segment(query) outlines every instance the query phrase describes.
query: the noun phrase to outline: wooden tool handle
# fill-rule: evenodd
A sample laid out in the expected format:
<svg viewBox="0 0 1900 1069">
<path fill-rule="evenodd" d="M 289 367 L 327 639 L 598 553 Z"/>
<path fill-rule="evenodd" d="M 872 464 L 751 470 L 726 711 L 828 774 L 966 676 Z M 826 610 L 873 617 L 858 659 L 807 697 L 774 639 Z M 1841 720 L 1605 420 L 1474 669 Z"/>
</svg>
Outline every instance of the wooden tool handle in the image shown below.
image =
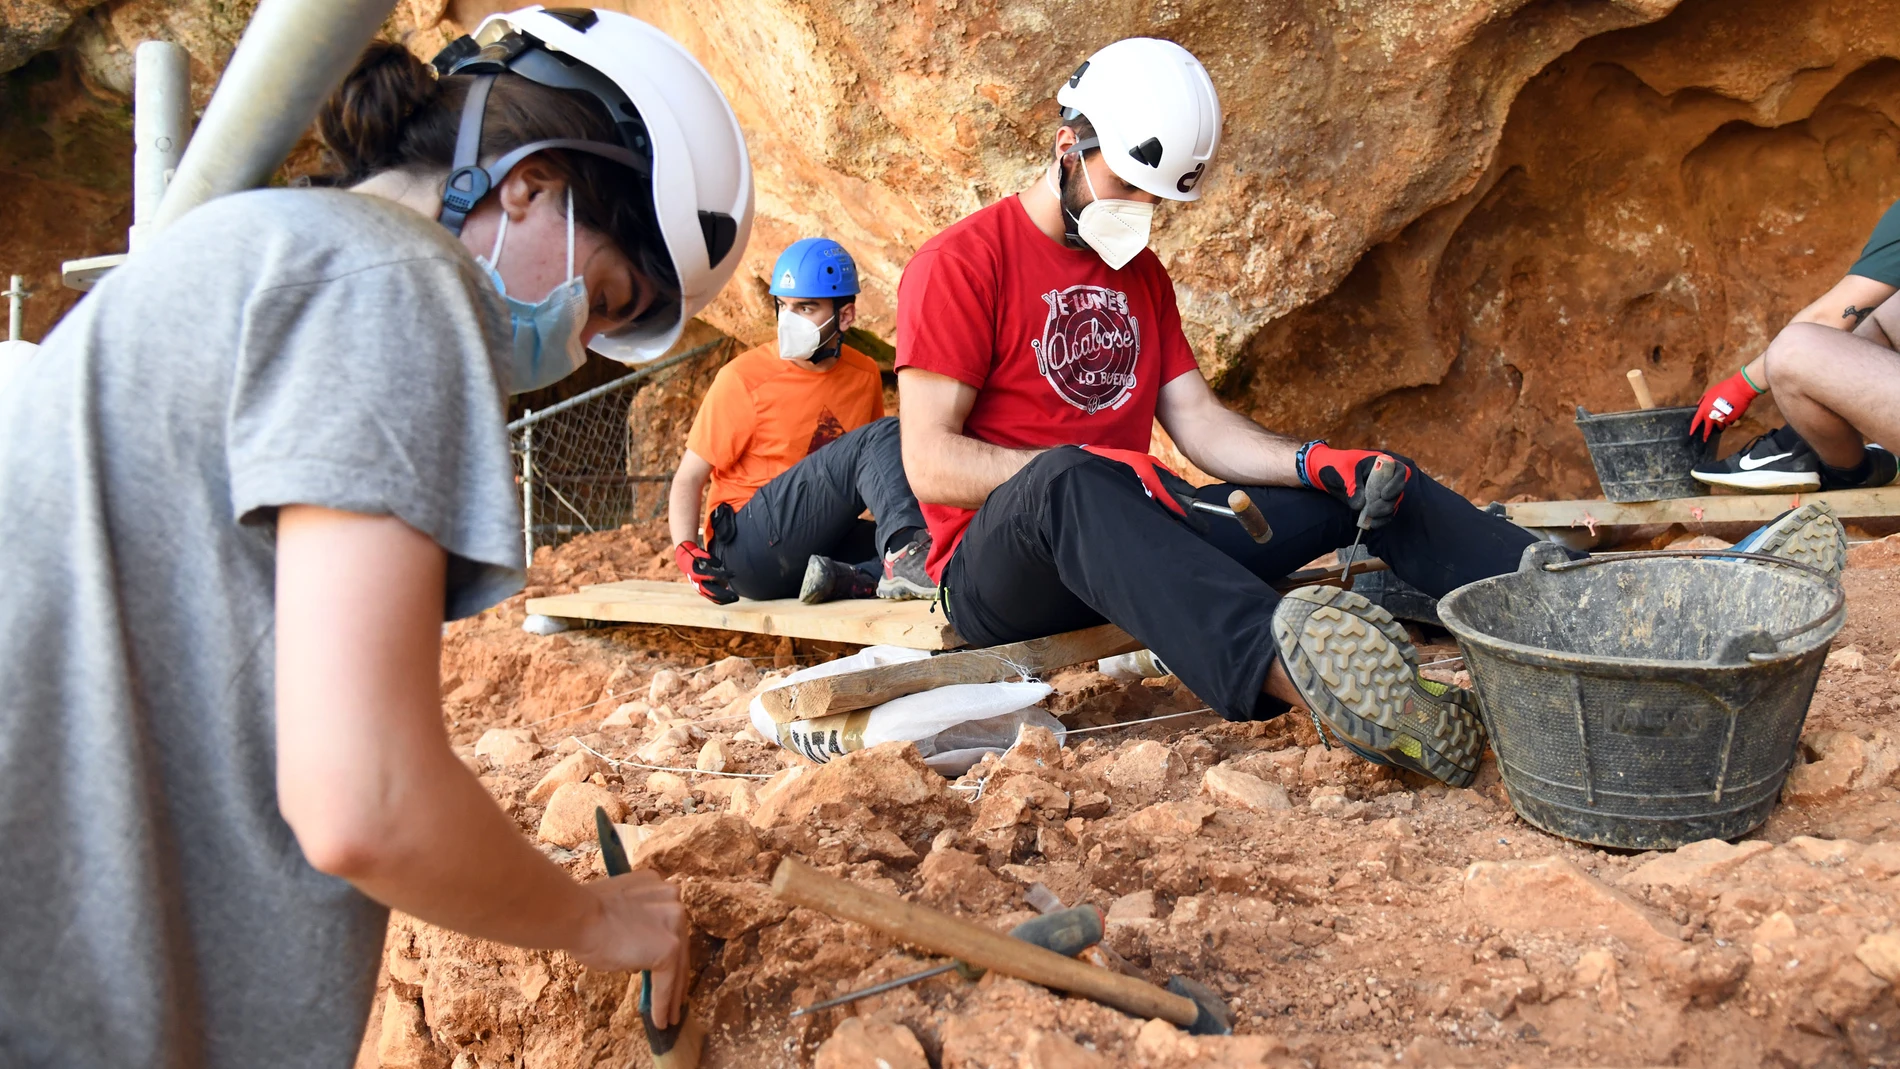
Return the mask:
<svg viewBox="0 0 1900 1069">
<path fill-rule="evenodd" d="M 1627 372 L 1627 378 L 1640 408 L 1645 410 L 1657 408 L 1656 404 L 1646 382 L 1644 372 L 1640 369 L 1633 369 Z"/>
<path fill-rule="evenodd" d="M 1139 1017 L 1164 1019 L 1185 1028 L 1194 1024 L 1200 1012 L 1195 1002 L 1144 982 L 1095 967 L 943 913 L 819 873 L 789 856 L 780 863 L 772 882 L 773 894 L 789 902 L 870 927 L 904 943 L 922 947 L 993 971 L 1085 997 Z"/>
<path fill-rule="evenodd" d="M 1228 505 L 1237 520 L 1252 539 L 1258 544 L 1266 544 L 1272 537 L 1272 531 L 1264 516 L 1253 503 L 1249 495 L 1244 490 L 1234 489 L 1228 497 Z"/>
</svg>

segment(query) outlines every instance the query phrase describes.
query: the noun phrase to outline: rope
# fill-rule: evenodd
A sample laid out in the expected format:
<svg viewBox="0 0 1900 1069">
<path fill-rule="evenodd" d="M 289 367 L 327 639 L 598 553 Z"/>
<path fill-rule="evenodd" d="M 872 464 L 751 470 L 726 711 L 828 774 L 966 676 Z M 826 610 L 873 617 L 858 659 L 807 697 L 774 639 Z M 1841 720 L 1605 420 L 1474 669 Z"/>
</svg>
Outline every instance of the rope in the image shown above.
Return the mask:
<svg viewBox="0 0 1900 1069">
<path fill-rule="evenodd" d="M 576 739 L 576 744 L 582 749 L 617 769 L 625 767 L 629 767 L 694 775 L 733 778 L 772 779 L 774 774 L 764 774 L 725 772 L 718 772 L 693 768 L 653 765 L 627 759 L 614 759 L 603 754 Z"/>
<path fill-rule="evenodd" d="M 1209 706 L 1196 710 L 1168 714 L 1112 724 L 1092 727 L 1067 729 L 1065 734 L 1069 735 L 1121 729 L 1148 723 L 1204 714 L 1214 712 Z"/>
</svg>

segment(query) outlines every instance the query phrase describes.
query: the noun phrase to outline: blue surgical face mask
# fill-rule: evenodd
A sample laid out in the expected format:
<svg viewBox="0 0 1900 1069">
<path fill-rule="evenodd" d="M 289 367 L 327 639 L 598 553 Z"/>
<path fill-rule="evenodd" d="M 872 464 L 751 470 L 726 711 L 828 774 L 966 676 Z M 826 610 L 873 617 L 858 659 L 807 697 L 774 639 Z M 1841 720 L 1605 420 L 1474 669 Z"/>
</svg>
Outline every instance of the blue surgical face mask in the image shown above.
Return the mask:
<svg viewBox="0 0 1900 1069">
<path fill-rule="evenodd" d="M 567 278 L 537 302 L 529 303 L 509 295 L 505 283 L 497 268 L 508 224 L 508 215 L 503 211 L 493 249 L 486 261 L 478 259 L 506 303 L 511 321 L 512 345 L 507 364 L 510 394 L 521 394 L 547 387 L 579 369 L 586 361 L 585 340 L 582 335 L 588 313 L 588 297 L 584 281 L 574 272 L 574 220 L 571 188 L 567 193 Z"/>
</svg>

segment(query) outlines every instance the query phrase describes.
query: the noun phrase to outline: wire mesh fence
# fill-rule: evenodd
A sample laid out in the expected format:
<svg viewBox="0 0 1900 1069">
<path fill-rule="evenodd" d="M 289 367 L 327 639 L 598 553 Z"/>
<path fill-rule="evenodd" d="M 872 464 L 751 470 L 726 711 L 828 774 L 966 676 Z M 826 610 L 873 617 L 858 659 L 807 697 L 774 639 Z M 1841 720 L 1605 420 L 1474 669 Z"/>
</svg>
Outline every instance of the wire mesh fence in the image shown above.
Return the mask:
<svg viewBox="0 0 1900 1069">
<path fill-rule="evenodd" d="M 530 411 L 507 426 L 520 477 L 524 547 L 530 561 L 537 546 L 557 545 L 581 533 L 615 529 L 627 523 L 655 518 L 664 513 L 671 472 L 647 473 L 632 471 L 636 449 L 628 412 L 636 391 L 658 372 L 694 359 L 729 343 L 723 338 L 646 365 L 629 374 L 538 411 Z"/>
</svg>

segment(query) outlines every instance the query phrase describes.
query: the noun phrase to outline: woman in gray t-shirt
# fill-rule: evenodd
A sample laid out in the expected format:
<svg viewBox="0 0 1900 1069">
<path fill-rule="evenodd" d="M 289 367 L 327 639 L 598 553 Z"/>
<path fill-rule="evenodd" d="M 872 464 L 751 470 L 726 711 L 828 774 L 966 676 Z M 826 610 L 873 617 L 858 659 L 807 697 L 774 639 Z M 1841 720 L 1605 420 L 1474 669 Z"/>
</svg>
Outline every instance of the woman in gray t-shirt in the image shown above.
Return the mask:
<svg viewBox="0 0 1900 1069">
<path fill-rule="evenodd" d="M 735 121 L 712 82 L 673 41 L 621 14 L 518 12 L 444 55 L 440 79 L 395 45 L 373 47 L 319 121 L 344 189 L 268 190 L 223 197 L 189 214 L 115 272 L 55 329 L 0 396 L 0 1065 L 349 1066 L 361 1041 L 389 907 L 481 938 L 566 951 L 591 968 L 655 970 L 655 1019 L 675 1016 L 682 984 L 682 914 L 672 888 L 649 873 L 579 884 L 529 844 L 450 749 L 438 707 L 439 627 L 518 590 L 524 565 L 504 421 L 505 395 L 554 381 L 584 359 L 583 342 L 626 359 L 659 355 L 732 272 L 750 225 L 750 175 Z"/>
</svg>

